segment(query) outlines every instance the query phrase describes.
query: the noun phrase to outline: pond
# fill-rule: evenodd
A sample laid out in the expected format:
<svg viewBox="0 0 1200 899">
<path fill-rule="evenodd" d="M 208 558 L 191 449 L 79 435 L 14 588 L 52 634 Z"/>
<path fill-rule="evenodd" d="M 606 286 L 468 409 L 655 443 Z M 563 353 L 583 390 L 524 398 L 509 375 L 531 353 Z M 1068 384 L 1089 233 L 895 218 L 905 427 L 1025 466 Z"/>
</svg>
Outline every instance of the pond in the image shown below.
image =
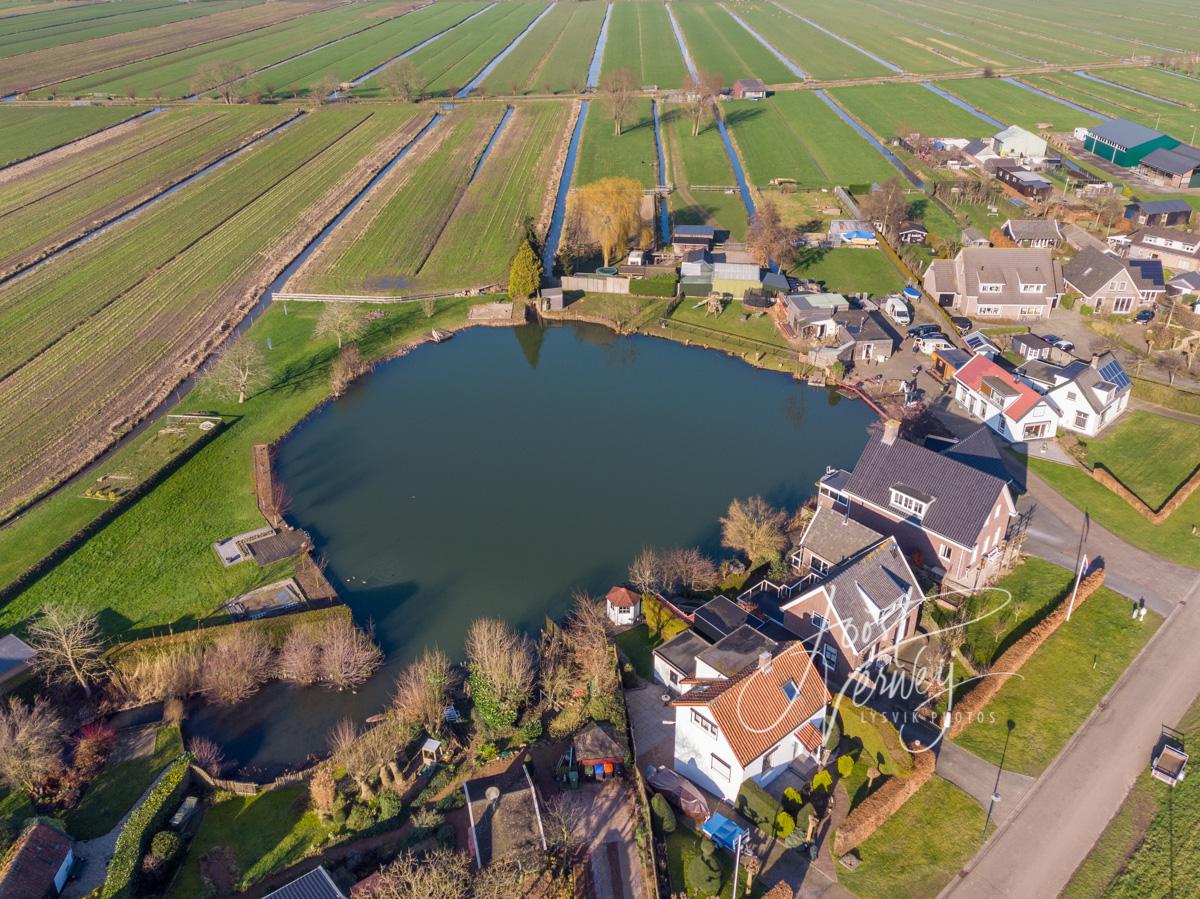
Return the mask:
<svg viewBox="0 0 1200 899">
<path fill-rule="evenodd" d="M 362 625 L 371 625 L 388 658 L 384 669 L 355 695 L 274 684 L 240 707 L 199 709 L 187 729 L 217 739 L 231 761 L 270 772 L 326 750 L 326 735 L 340 717 L 361 720 L 386 706 L 397 671 L 427 644 L 438 644 L 453 658 L 460 657 L 465 627 L 478 615 L 498 616 L 534 633 L 546 615 L 561 615 L 577 589 L 600 594 L 623 580 L 630 560 L 642 546 L 698 546 L 721 559 L 718 519 L 733 498 L 758 494 L 792 509 L 807 499 L 826 465 L 851 466 L 864 445 L 872 413 L 864 404 L 800 385 L 788 375 L 765 372 L 718 353 L 644 336 L 620 337 L 600 326 L 575 324 L 561 327 L 478 328 L 384 365 L 306 421 L 280 447 L 276 465 L 293 503 L 288 518 L 311 533 L 330 577 Z"/>
</svg>

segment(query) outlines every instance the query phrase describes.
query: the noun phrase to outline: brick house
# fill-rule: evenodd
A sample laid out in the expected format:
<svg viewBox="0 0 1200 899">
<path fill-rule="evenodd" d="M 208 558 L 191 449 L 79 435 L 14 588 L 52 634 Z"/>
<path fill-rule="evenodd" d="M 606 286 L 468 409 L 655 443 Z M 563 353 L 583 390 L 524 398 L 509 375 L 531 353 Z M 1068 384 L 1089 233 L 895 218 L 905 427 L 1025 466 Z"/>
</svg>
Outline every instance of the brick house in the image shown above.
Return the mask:
<svg viewBox="0 0 1200 899">
<path fill-rule="evenodd" d="M 1016 509 L 1007 481 L 990 472 L 1000 470 L 999 451 L 987 429 L 982 427 L 959 443 L 940 453 L 899 438 L 894 421 L 880 434 L 873 434 L 852 472 L 832 469 L 818 483 L 818 506 L 826 506 L 883 535 L 894 537 L 915 568 L 923 568 L 952 584 L 970 586 L 988 581 L 995 573 Z"/>
<path fill-rule="evenodd" d="M 1155 303 L 1164 296 L 1166 288 L 1161 278 L 1161 268 L 1156 276 L 1143 270 L 1143 263 L 1158 263 L 1158 260 L 1123 260 L 1110 254 L 1088 247 L 1078 253 L 1063 269 L 1064 283 L 1081 295 L 1082 301 L 1099 313 L 1131 313 Z"/>
<path fill-rule="evenodd" d="M 1046 318 L 1064 292 L 1061 266 L 1048 249 L 973 247 L 964 247 L 953 260 L 935 259 L 924 275 L 924 289 L 941 304 L 969 317 L 1026 320 Z"/>
</svg>

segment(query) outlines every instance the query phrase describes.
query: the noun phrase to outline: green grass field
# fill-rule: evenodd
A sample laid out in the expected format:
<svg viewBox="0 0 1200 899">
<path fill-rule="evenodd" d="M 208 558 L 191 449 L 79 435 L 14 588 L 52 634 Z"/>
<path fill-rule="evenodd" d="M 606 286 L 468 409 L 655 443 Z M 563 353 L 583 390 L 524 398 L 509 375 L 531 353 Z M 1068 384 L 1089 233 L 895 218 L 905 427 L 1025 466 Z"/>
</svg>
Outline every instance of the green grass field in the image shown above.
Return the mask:
<svg viewBox="0 0 1200 899">
<path fill-rule="evenodd" d="M 44 167 L 35 174 L 0 185 L 0 272 L 22 263 L 32 261 L 65 241 L 83 234 L 97 222 L 112 218 L 284 120 L 292 112 L 278 107 L 242 107 L 175 109 L 143 119 L 119 137 L 85 153 L 74 154 Z"/>
<path fill-rule="evenodd" d="M 1169 896 L 1172 889 L 1191 885 L 1188 879 L 1200 863 L 1200 847 L 1195 839 L 1196 824 L 1200 819 L 1200 781 L 1192 775 L 1173 788 L 1152 778 L 1148 771 L 1142 771 L 1121 807 L 1061 895 L 1062 899 L 1090 899 L 1103 896 L 1107 899 L 1138 899 L 1147 895 Z M 1195 747 L 1200 740 L 1200 702 L 1196 702 L 1176 725 L 1185 735 L 1185 748 Z"/>
<path fill-rule="evenodd" d="M 218 849 L 229 852 L 237 866 L 236 883 L 239 891 L 268 875 L 298 862 L 325 840 L 330 828 L 321 822 L 316 813 L 308 810 L 308 793 L 305 783 L 300 783 L 246 797 L 226 798 L 205 810 L 199 828 L 180 869 L 166 894 L 173 899 L 190 899 L 204 894 L 200 861 L 208 854 Z"/>
<path fill-rule="evenodd" d="M 804 4 L 800 11 L 802 15 L 882 59 L 906 71 L 925 73 L 961 71 L 965 66 L 935 53 L 923 44 L 929 32 L 907 19 L 884 15 L 870 0 L 848 0 L 837 5 Z M 848 54 L 856 53 L 852 48 L 846 47 L 844 52 Z M 871 27 L 864 27 L 869 22 Z"/>
<path fill-rule="evenodd" d="M 9 437 L 3 444 L 0 485 L 6 506 L 35 491 L 53 471 L 62 472 L 88 452 L 80 441 L 81 432 L 95 427 L 98 412 L 112 422 L 118 400 L 126 404 L 148 395 L 163 376 L 164 360 L 184 360 L 195 348 L 196 335 L 211 329 L 230 306 L 245 301 L 244 286 L 262 266 L 262 257 L 291 229 L 307 225 L 311 207 L 386 138 L 400 139 L 399 130 L 411 125 L 416 108 L 331 109 L 306 117 L 254 153 L 247 154 L 119 228 L 109 230 L 70 255 L 38 269 L 0 290 L 0 334 L 5 339 L 0 368 L 9 373 L 0 390 L 0 425 Z M 57 411 L 52 417 L 42 413 L 47 403 Z"/>
<path fill-rule="evenodd" d="M 1184 108 L 1148 98 L 1117 87 L 1096 82 L 1070 72 L 1057 72 L 1053 74 L 1030 76 L 1024 80 L 1042 89 L 1104 114 L 1133 120 L 1171 134 L 1181 140 L 1188 141 L 1193 127 L 1200 123 L 1200 111 Z"/>
<path fill-rule="evenodd" d="M 163 725 L 156 733 L 154 750 L 149 755 L 106 766 L 88 786 L 77 806 L 65 815 L 65 825 L 75 839 L 91 839 L 102 836 L 114 828 L 125 814 L 129 812 L 166 766 L 178 758 L 184 750 L 180 729 L 174 725 Z"/>
<path fill-rule="evenodd" d="M 670 315 L 672 320 L 724 332 L 734 336 L 774 346 L 786 351 L 792 348 L 776 327 L 772 318 L 766 315 L 756 315 L 745 321 L 741 320 L 745 311 L 740 301 L 727 303 L 719 316 L 707 314 L 703 300 L 684 297 Z"/>
<path fill-rule="evenodd" d="M 608 176 L 621 176 L 633 178 L 647 188 L 653 187 L 657 180 L 657 157 L 655 147 L 650 99 L 639 99 L 634 118 L 625 123 L 619 137 L 615 135 L 613 121 L 604 100 L 594 100 L 590 105 L 582 136 L 572 186 L 582 186 Z"/>
<path fill-rule="evenodd" d="M 840 119 L 818 96 L 810 92 L 779 92 L 764 101 L 732 101 L 724 104 L 726 119 L 746 166 L 750 182 L 762 189 L 774 178 L 796 178 L 803 187 L 820 187 L 881 182 L 899 174 L 871 145 Z"/>
<path fill-rule="evenodd" d="M 132 90 L 139 96 L 181 97 L 210 88 L 232 62 L 232 73 L 247 73 L 273 64 L 331 41 L 369 29 L 374 30 L 388 21 L 387 0 L 373 0 L 368 3 L 319 12 L 274 28 L 203 44 L 101 72 L 55 86 L 59 95 L 74 96 L 94 93 L 126 95 Z"/>
<path fill-rule="evenodd" d="M 530 93 L 577 92 L 585 86 L 591 57 L 590 49 L 595 47 L 607 6 L 599 3 L 562 0 L 522 41 L 518 50 L 510 54 L 491 72 L 481 86 L 487 93 L 515 95 Z"/>
<path fill-rule="evenodd" d="M 673 4 L 672 9 L 681 29 L 694 65 L 702 72 L 712 72 L 720 75 L 725 86 L 731 86 L 738 78 L 755 77 L 769 84 L 794 81 L 796 76 L 726 12 L 718 7 L 691 3 Z"/>
<path fill-rule="evenodd" d="M 1151 611 L 1143 623 L 1130 619 L 1131 601 L 1107 588 L 1103 588 L 1075 609 L 1072 618 L 1051 635 L 1020 670 L 1019 677 L 1010 677 L 983 711 L 983 720 L 975 721 L 954 742 L 997 765 L 1003 752 L 1006 768 L 1037 777 L 1068 741 L 1158 628 L 1162 618 Z M 1005 753 L 1004 748 L 1008 720 L 1016 723 Z M 1003 673 L 994 669 L 992 677 Z"/>
<path fill-rule="evenodd" d="M 709 120 L 698 136 L 691 136 L 691 123 L 679 108 L 666 107 L 661 113 L 660 125 L 669 175 L 668 180 L 675 188 L 668 201 L 674 224 L 710 224 L 729 233 L 733 240 L 742 240 L 748 225 L 747 212 L 739 193 L 720 190 L 692 190 L 693 186 L 736 188 L 736 180 L 717 127 Z"/>
<path fill-rule="evenodd" d="M 995 118 L 1009 124 L 1016 124 L 1036 132 L 1045 130 L 1042 126 L 1049 125 L 1053 131 L 1067 131 L 1075 127 L 1095 125 L 1101 120 L 1097 117 L 1082 113 L 1063 104 L 1039 96 L 1001 79 L 968 79 L 942 82 L 939 87 L 957 96 Z"/>
<path fill-rule="evenodd" d="M 794 61 L 811 78 L 821 80 L 882 75 L 888 72 L 886 68 L 871 58 L 855 51 L 767 0 L 755 0 L 736 5 L 735 11 L 749 26 L 772 42 L 774 46 Z"/>
<path fill-rule="evenodd" d="M 498 105 L 475 104 L 457 111 L 427 134 L 408 157 L 379 185 L 371 203 L 360 206 L 325 243 L 292 287 L 299 291 L 330 293 L 399 293 L 415 285 L 416 277 L 461 198 L 482 153 L 505 111 Z"/>
<path fill-rule="evenodd" d="M 616 2 L 612 11 L 602 65 L 602 77 L 616 70 L 626 69 L 632 72 L 640 85 L 653 85 L 665 89 L 676 88 L 690 80 L 680 51 L 671 31 L 671 26 L 664 5 L 657 3 L 633 2 Z"/>
<path fill-rule="evenodd" d="M 862 899 L 923 899 L 936 895 L 980 846 L 985 817 L 984 811 L 972 798 L 949 782 L 935 775 L 866 841 L 857 849 L 863 863 L 854 872 L 838 867 L 838 882 Z"/>
<path fill-rule="evenodd" d="M 487 284 L 506 284 L 512 258 L 530 220 L 536 226 L 558 184 L 554 179 L 561 143 L 565 140 L 572 107 L 562 102 L 522 104 L 516 109 L 474 180 L 470 183 L 417 276 L 417 283 L 426 286 L 475 286 Z"/>
<path fill-rule="evenodd" d="M 1090 462 L 1102 464 L 1152 508 L 1158 508 L 1195 470 L 1197 463 L 1196 449 L 1200 442 L 1200 427 L 1192 424 L 1141 410 L 1134 410 L 1102 438 L 1086 441 Z"/>
<path fill-rule="evenodd" d="M 976 116 L 918 85 L 912 84 L 886 84 L 834 89 L 829 94 L 880 138 L 887 141 L 903 134 L 918 132 L 925 136 L 948 137 L 980 137 L 992 134 L 996 129 Z"/>
<path fill-rule="evenodd" d="M 140 108 L 118 106 L 73 108 L 51 107 L 20 107 L 5 103 L 0 109 L 0 166 L 5 166 L 68 143 L 128 119 L 144 111 Z"/>
<path fill-rule="evenodd" d="M 846 294 L 865 292 L 877 297 L 903 289 L 904 282 L 892 264 L 881 251 L 872 249 L 834 248 L 801 250 L 798 262 L 789 267 L 789 273 L 796 277 L 813 279 L 824 283 L 826 291 Z"/>
<path fill-rule="evenodd" d="M 1105 70 L 1101 76 L 1106 80 L 1121 84 L 1177 102 L 1200 105 L 1200 78 L 1180 75 L 1158 68 L 1114 68 Z"/>
</svg>

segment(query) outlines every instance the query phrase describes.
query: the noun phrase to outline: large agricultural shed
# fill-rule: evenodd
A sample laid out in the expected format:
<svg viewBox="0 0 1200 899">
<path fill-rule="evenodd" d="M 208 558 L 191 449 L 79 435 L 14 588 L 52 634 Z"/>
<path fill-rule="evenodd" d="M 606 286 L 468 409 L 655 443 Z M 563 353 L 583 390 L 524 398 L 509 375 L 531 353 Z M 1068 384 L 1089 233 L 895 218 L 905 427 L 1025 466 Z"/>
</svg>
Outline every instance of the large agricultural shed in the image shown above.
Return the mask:
<svg viewBox="0 0 1200 899">
<path fill-rule="evenodd" d="M 1125 119 L 1114 119 L 1088 129 L 1084 139 L 1085 149 L 1102 158 L 1121 166 L 1132 167 L 1137 166 L 1143 158 L 1158 149 L 1172 149 L 1181 143 L 1175 138 L 1151 128 Z"/>
</svg>

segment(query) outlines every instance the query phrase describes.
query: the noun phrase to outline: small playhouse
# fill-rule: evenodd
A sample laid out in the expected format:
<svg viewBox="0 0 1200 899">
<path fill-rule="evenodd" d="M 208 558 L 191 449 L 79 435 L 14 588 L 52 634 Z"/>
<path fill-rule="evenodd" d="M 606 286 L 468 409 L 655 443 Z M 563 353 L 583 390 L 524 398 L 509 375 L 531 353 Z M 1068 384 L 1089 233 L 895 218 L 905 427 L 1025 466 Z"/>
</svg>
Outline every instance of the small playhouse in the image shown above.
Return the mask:
<svg viewBox="0 0 1200 899">
<path fill-rule="evenodd" d="M 582 779 L 601 780 L 622 774 L 625 756 L 625 750 L 610 732 L 596 722 L 592 722 L 580 731 L 575 737 L 572 744 L 573 761 Z"/>
</svg>

